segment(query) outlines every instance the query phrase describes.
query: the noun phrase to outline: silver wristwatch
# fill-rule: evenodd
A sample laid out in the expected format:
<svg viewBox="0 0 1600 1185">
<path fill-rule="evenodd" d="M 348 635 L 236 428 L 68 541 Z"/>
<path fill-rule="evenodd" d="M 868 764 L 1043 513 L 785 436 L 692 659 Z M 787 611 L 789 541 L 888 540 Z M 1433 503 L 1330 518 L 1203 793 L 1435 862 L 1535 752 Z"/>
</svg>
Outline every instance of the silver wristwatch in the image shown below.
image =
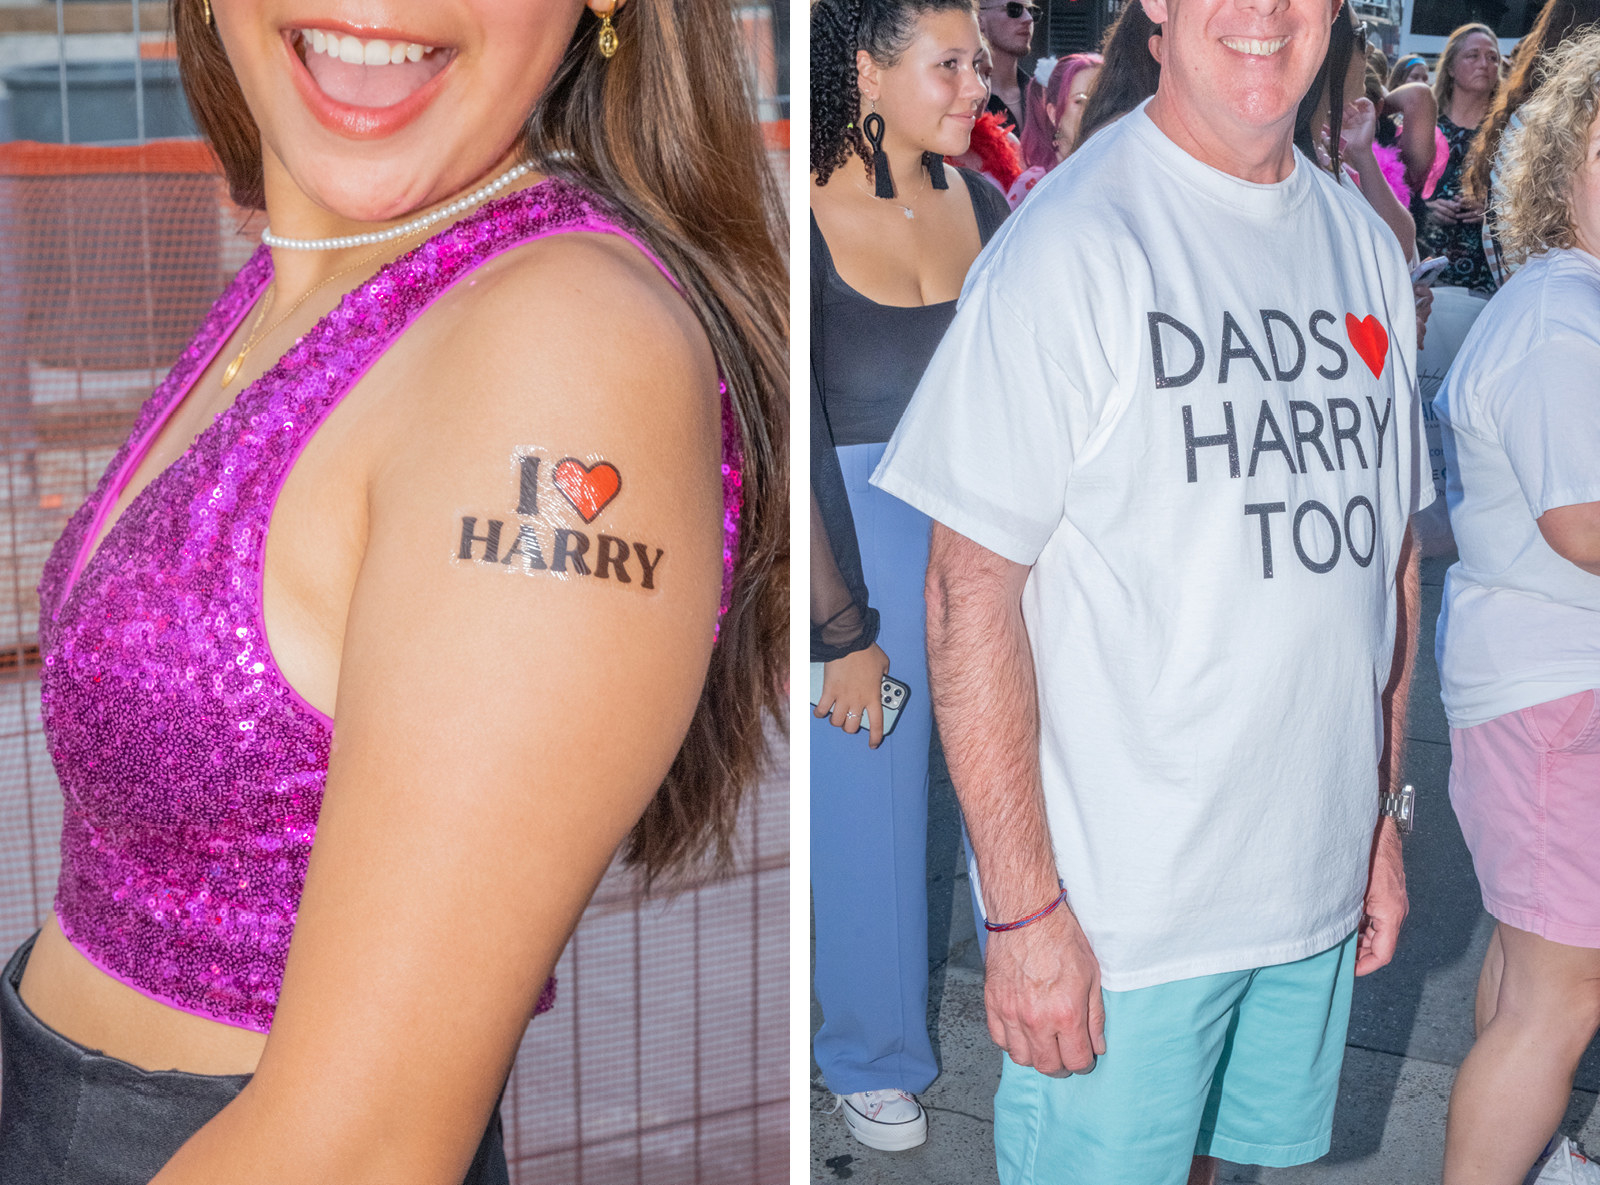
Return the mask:
<svg viewBox="0 0 1600 1185">
<path fill-rule="evenodd" d="M 1394 819 L 1398 830 L 1402 835 L 1409 835 L 1413 832 L 1416 795 L 1415 787 L 1410 784 L 1404 784 L 1398 793 L 1390 792 L 1380 795 L 1380 814 Z"/>
</svg>

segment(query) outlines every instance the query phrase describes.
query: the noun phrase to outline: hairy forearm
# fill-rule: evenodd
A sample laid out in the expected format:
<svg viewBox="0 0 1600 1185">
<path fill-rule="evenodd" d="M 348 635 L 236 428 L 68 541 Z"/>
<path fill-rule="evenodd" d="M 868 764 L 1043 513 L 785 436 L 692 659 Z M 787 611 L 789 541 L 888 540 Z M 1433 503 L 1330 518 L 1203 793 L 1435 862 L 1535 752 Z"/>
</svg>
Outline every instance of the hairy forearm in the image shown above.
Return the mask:
<svg viewBox="0 0 1600 1185">
<path fill-rule="evenodd" d="M 936 526 L 927 579 L 929 676 L 932 700 L 946 759 L 978 861 L 986 910 L 994 920 L 1013 920 L 1048 904 L 1058 890 L 1039 769 L 1039 717 L 1035 674 L 1020 602 L 1021 582 L 1013 566 L 944 528 Z M 974 552 L 1013 571 L 974 561 Z"/>
<path fill-rule="evenodd" d="M 1380 791 L 1386 792 L 1400 785 L 1403 769 L 1404 732 L 1409 694 L 1415 662 L 1420 624 L 1420 562 L 1413 532 L 1408 526 L 1402 546 L 1397 582 L 1397 612 L 1395 646 L 1390 676 L 1382 698 L 1385 738 L 1379 769 Z"/>
</svg>

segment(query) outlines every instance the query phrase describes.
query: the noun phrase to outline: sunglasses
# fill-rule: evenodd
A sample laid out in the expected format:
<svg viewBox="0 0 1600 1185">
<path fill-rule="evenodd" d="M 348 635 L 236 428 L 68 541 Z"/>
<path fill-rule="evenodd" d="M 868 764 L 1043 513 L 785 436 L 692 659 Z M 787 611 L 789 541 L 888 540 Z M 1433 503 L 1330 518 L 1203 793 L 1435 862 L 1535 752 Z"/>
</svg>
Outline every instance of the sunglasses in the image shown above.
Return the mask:
<svg viewBox="0 0 1600 1185">
<path fill-rule="evenodd" d="M 1022 18 L 1025 14 L 1031 19 L 1037 20 L 1043 11 L 1039 6 L 1023 3 L 1018 0 L 1012 0 L 1004 5 L 991 5 L 983 6 L 982 11 L 992 11 L 1003 8 L 1007 17 L 1014 20 Z"/>
</svg>

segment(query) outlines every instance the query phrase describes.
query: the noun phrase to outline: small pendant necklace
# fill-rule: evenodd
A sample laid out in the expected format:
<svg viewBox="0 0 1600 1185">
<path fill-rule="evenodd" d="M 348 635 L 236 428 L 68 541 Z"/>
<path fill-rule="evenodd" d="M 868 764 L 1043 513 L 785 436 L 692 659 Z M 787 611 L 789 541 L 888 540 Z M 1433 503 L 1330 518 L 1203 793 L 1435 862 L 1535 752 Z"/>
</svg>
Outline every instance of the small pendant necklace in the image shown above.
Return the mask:
<svg viewBox="0 0 1600 1185">
<path fill-rule="evenodd" d="M 869 190 L 858 181 L 855 181 L 856 187 L 876 200 L 887 201 L 903 211 L 906 220 L 914 220 L 915 212 L 912 207 L 891 198 L 879 199 L 876 194 Z M 922 181 L 912 200 L 919 200 L 926 187 L 928 179 L 928 173 L 926 168 L 921 168 Z"/>
<path fill-rule="evenodd" d="M 268 288 L 244 345 L 224 370 L 219 383 L 225 390 L 236 376 L 251 350 L 273 331 L 282 326 L 311 296 L 334 280 L 358 270 L 379 257 L 387 248 L 387 242 L 375 251 L 365 255 L 354 263 L 320 281 L 299 298 L 291 308 L 265 331 L 259 330 L 275 293 L 275 283 Z"/>
</svg>

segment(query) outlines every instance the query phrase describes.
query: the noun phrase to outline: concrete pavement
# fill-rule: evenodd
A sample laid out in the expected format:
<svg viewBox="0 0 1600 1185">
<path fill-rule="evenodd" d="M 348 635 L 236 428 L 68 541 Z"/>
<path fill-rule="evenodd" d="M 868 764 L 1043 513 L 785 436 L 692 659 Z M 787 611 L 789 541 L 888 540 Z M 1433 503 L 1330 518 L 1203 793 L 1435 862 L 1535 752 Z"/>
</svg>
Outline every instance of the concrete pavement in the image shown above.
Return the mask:
<svg viewBox="0 0 1600 1185">
<path fill-rule="evenodd" d="M 1431 646 L 1447 560 L 1425 560 L 1422 638 L 1407 725 L 1407 779 L 1419 789 L 1418 822 L 1406 854 L 1411 912 L 1396 960 L 1381 972 L 1357 982 L 1331 1153 L 1317 1163 L 1288 1170 L 1225 1165 L 1221 1181 L 1290 1185 L 1429 1185 L 1439 1181 L 1447 1100 L 1456 1069 L 1472 1043 L 1472 1006 L 1476 980 L 1493 922 L 1482 910 L 1473 869 L 1447 798 L 1449 744 Z M 825 1112 L 833 1101 L 812 1069 L 812 1178 L 819 1185 L 847 1179 L 858 1185 L 982 1185 L 996 1180 L 992 1141 L 992 1097 L 999 1078 L 999 1055 L 989 1040 L 984 1019 L 982 982 L 955 805 L 947 777 L 936 776 L 929 815 L 930 950 L 934 952 L 929 1010 L 943 1072 L 922 1100 L 930 1115 L 930 1138 L 922 1148 L 906 1153 L 878 1153 L 850 1139 L 842 1120 Z M 1600 1149 L 1600 1054 L 1592 1047 L 1581 1066 L 1564 1131 L 1588 1147 Z"/>
</svg>

